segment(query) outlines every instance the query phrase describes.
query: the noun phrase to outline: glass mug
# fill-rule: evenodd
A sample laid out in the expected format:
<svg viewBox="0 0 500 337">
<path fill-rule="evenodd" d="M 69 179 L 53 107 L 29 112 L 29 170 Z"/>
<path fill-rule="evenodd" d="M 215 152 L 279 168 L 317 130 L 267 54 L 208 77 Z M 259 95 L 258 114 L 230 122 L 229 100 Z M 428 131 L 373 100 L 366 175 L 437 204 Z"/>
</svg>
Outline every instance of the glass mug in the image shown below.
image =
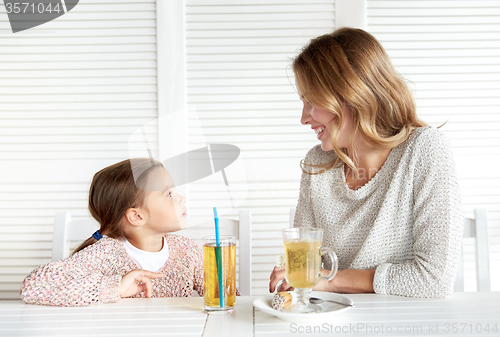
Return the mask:
<svg viewBox="0 0 500 337">
<path fill-rule="evenodd" d="M 220 236 L 220 247 L 217 247 L 215 236 L 208 236 L 203 238 L 203 246 L 204 292 L 204 311 L 207 313 L 228 313 L 234 310 L 236 299 L 236 240 L 234 236 Z M 219 255 L 221 259 L 222 275 L 222 282 L 223 296 L 220 297 L 219 286 L 219 273 L 216 256 Z M 221 297 L 224 299 L 221 306 Z"/>
<path fill-rule="evenodd" d="M 292 228 L 282 230 L 284 243 L 285 255 L 285 260 L 286 280 L 290 286 L 294 287 L 297 295 L 297 303 L 288 307 L 285 311 L 295 313 L 311 313 L 323 311 L 319 305 L 314 305 L 309 302 L 311 295 L 312 288 L 319 284 L 322 279 L 328 281 L 334 278 L 337 272 L 338 266 L 338 260 L 336 255 L 329 247 L 322 247 L 323 230 L 315 228 Z M 324 254 L 330 255 L 332 263 L 332 268 L 329 275 L 323 276 L 321 272 L 321 256 Z"/>
</svg>

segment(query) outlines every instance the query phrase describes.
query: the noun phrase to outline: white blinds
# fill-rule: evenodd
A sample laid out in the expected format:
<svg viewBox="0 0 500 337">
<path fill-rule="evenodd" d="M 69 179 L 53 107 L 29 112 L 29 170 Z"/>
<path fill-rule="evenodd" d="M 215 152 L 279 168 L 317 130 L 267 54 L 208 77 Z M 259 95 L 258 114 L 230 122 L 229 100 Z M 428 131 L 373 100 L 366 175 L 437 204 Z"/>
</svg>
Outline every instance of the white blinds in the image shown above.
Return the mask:
<svg viewBox="0 0 500 337">
<path fill-rule="evenodd" d="M 267 293 L 270 272 L 276 262 L 276 255 L 281 253 L 282 241 L 279 230 L 288 225 L 289 207 L 295 207 L 298 196 L 300 173 L 299 162 L 317 141 L 314 134 L 310 129 L 300 125 L 301 104 L 292 86 L 294 82 L 289 66 L 290 60 L 312 37 L 332 31 L 334 26 L 334 0 L 323 0 L 314 2 L 279 0 L 271 2 L 250 0 L 216 1 L 186 0 L 187 102 L 191 109 L 196 109 L 206 141 L 210 143 L 227 143 L 237 145 L 245 162 L 249 187 L 248 196 L 242 207 L 253 211 L 253 294 Z M 217 196 L 207 191 L 190 189 L 191 208 L 210 208 L 217 204 Z M 188 131 L 188 141 L 191 148 L 205 147 L 191 127 Z"/>
<path fill-rule="evenodd" d="M 468 216 L 473 216 L 473 208 L 484 208 L 488 209 L 491 276 L 492 291 L 499 291 L 500 239 L 500 162 L 500 1 L 382 1 L 368 0 L 368 30 L 378 38 L 387 50 L 396 68 L 411 82 L 416 94 L 419 116 L 435 127 L 447 122 L 441 129 L 450 139 L 454 150 L 461 187 L 463 204 Z M 465 275 L 471 275 L 465 280 L 466 291 L 475 289 L 472 254 L 473 247 L 470 243 L 465 249 Z"/>
<path fill-rule="evenodd" d="M 156 24 L 155 1 L 88 1 L 82 0 L 74 9 L 58 19 L 27 31 L 12 34 L 2 1 L 0 9 L 0 213 L 0 298 L 19 298 L 20 283 L 27 274 L 37 266 L 50 261 L 54 213 L 61 211 L 71 211 L 75 218 L 87 216 L 87 193 L 93 174 L 103 167 L 128 157 L 128 136 L 138 127 L 156 117 Z M 147 129 L 154 152 L 156 148 L 156 127 Z"/>
<path fill-rule="evenodd" d="M 17 298 L 21 281 L 33 268 L 50 260 L 53 216 L 55 212 L 70 210 L 75 217 L 87 216 L 87 191 L 92 175 L 99 169 L 128 156 L 128 137 L 138 127 L 157 118 L 157 54 L 155 1 L 82 1 L 67 15 L 29 31 L 12 34 L 5 15 L 0 15 L 0 209 L 3 215 L 0 221 L 0 298 Z M 302 0 L 185 0 L 187 99 L 188 107 L 197 111 L 205 138 L 193 126 L 196 121 L 188 120 L 188 147 L 203 148 L 206 142 L 235 144 L 239 147 L 246 166 L 249 190 L 243 208 L 253 211 L 253 291 L 255 295 L 267 292 L 269 274 L 278 254 L 282 253 L 280 229 L 288 225 L 288 210 L 297 202 L 300 174 L 299 161 L 317 141 L 309 128 L 300 125 L 301 104 L 291 84 L 294 80 L 289 68 L 290 60 L 310 38 L 334 30 L 335 0 L 318 0 L 313 3 Z M 496 1 L 368 1 L 368 30 L 383 42 L 398 70 L 413 83 L 421 117 L 434 126 L 449 121 L 442 129 L 453 142 L 465 207 L 470 216 L 473 208 L 482 207 L 489 209 L 492 289 L 498 290 L 500 254 L 500 176 L 496 168 L 500 158 L 500 57 L 500 4 Z M 190 191 L 190 207 L 196 209 L 212 208 L 219 196 L 201 188 Z M 157 151 L 157 132 L 154 123 L 148 130 L 153 151 Z M 472 260 L 466 254 L 466 271 L 471 269 Z M 1 3 L 0 13 L 6 13 Z"/>
</svg>

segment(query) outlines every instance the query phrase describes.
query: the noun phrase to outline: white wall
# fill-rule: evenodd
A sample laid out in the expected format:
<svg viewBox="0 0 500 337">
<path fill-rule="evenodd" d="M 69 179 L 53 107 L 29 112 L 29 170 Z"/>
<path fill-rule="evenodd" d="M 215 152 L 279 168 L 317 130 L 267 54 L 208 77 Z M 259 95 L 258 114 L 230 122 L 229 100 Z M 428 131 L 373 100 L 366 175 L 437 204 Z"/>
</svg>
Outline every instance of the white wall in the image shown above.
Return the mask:
<svg viewBox="0 0 500 337">
<path fill-rule="evenodd" d="M 473 208 L 484 208 L 488 209 L 491 282 L 493 291 L 500 291 L 500 172 L 499 168 L 500 162 L 500 1 L 389 1 L 367 0 L 368 25 L 367 29 L 379 39 L 388 52 L 395 66 L 410 82 L 416 96 L 419 116 L 431 125 L 438 126 L 446 122 L 441 129 L 450 139 L 455 155 L 464 208 L 468 216 L 473 217 Z M 476 287 L 473 260 L 474 240 L 467 238 L 465 248 L 465 291 L 474 291 Z"/>
<path fill-rule="evenodd" d="M 106 166 L 128 157 L 128 138 L 134 129 L 148 121 L 154 124 L 147 132 L 152 142 L 153 151 L 157 150 L 157 131 L 154 126 L 157 115 L 155 1 L 137 1 L 126 3 L 115 1 L 88 1 L 82 1 L 69 13 L 55 20 L 33 29 L 13 34 L 8 23 L 3 1 L 0 5 L 0 211 L 2 215 L 0 222 L 0 298 L 19 298 L 20 281 L 36 266 L 50 261 L 54 213 L 69 210 L 76 218 L 88 216 L 87 203 L 88 188 L 94 173 Z"/>
<path fill-rule="evenodd" d="M 4 7 L 0 5 L 0 207 L 3 215 L 0 225 L 0 298 L 17 298 L 20 282 L 35 267 L 50 260 L 53 215 L 58 211 L 71 211 L 77 218 L 87 216 L 87 191 L 92 176 L 99 168 L 128 157 L 128 136 L 139 126 L 152 121 L 148 131 L 155 155 L 172 139 L 169 134 L 158 133 L 155 122 L 158 116 L 186 106 L 197 111 L 205 139 L 194 126 L 196 120 L 188 119 L 186 130 L 177 131 L 174 140 L 189 149 L 204 146 L 204 142 L 230 143 L 240 147 L 247 174 L 249 192 L 242 207 L 253 211 L 254 294 L 266 293 L 269 274 L 281 249 L 280 229 L 288 225 L 288 209 L 296 205 L 300 174 L 299 161 L 317 141 L 310 129 L 299 124 L 301 105 L 294 90 L 289 61 L 310 38 L 334 30 L 336 8 L 334 0 L 315 1 L 313 5 L 304 1 L 226 0 L 186 0 L 183 8 L 166 6 L 168 13 L 157 13 L 155 1 L 82 1 L 65 16 L 27 32 L 11 34 Z M 492 289 L 498 291 L 500 255 L 500 175 L 496 169 L 500 153 L 500 44 L 500 4 L 495 1 L 381 1 L 367 0 L 367 30 L 381 40 L 399 71 L 413 82 L 421 117 L 434 126 L 449 121 L 442 129 L 451 139 L 455 151 L 465 207 L 469 215 L 476 206 L 489 209 Z M 189 189 L 190 209 L 201 210 L 216 204 L 219 197 L 199 187 Z M 173 86 L 165 67 L 180 50 L 186 63 L 171 76 L 185 80 L 179 89 Z M 184 27 L 184 45 L 178 41 L 179 31 L 169 37 L 169 29 Z M 179 10 L 183 19 L 172 26 L 169 16 Z M 466 255 L 467 269 L 472 270 L 470 244 Z M 182 95 L 170 105 L 171 91 Z M 470 278 L 467 287 L 471 291 L 475 286 Z"/>
</svg>

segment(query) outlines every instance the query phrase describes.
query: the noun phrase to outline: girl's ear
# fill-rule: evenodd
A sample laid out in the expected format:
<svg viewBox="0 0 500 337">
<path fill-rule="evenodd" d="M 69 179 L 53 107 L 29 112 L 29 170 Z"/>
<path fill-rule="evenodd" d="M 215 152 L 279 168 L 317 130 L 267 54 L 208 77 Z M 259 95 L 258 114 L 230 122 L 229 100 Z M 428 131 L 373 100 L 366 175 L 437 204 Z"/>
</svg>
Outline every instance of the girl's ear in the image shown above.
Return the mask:
<svg viewBox="0 0 500 337">
<path fill-rule="evenodd" d="M 125 218 L 128 223 L 133 226 L 139 227 L 143 225 L 144 225 L 145 221 L 144 215 L 141 209 L 137 208 L 128 208 L 125 214 Z"/>
</svg>

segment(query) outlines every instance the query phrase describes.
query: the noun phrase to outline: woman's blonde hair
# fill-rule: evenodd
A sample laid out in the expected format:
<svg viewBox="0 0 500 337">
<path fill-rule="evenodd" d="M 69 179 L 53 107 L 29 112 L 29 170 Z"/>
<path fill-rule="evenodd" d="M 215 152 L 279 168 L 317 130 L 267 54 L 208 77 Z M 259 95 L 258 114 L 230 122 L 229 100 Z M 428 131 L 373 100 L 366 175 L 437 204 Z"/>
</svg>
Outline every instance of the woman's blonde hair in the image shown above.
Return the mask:
<svg viewBox="0 0 500 337">
<path fill-rule="evenodd" d="M 135 158 L 125 160 L 107 167 L 101 170 L 94 175 L 89 191 L 89 197 L 88 206 L 90 213 L 94 219 L 98 221 L 100 225 L 99 234 L 114 238 L 125 238 L 121 222 L 128 208 L 144 207 L 146 195 L 146 191 L 150 190 L 155 182 L 164 183 L 163 176 L 163 170 L 159 171 L 163 166 L 160 162 L 147 158 Z M 92 235 L 78 247 L 73 253 L 74 254 L 97 241 Z M 160 177 L 152 176 L 152 172 Z"/>
<path fill-rule="evenodd" d="M 302 160 L 301 167 L 305 173 L 317 174 L 346 163 L 353 171 L 358 179 L 359 174 L 356 164 L 356 153 L 347 153 L 347 149 L 337 147 L 336 142 L 344 117 L 341 112 L 345 103 L 351 112 L 353 124 L 353 131 L 350 142 L 354 145 L 356 136 L 359 132 L 366 140 L 375 146 L 383 148 L 393 148 L 407 139 L 415 128 L 427 125 L 417 117 L 414 98 L 406 82 L 394 68 L 384 48 L 372 35 L 360 29 L 348 28 L 340 28 L 332 33 L 320 36 L 312 40 L 293 61 L 293 68 L 297 85 L 304 97 L 311 105 L 327 109 L 337 116 L 335 128 L 331 133 L 331 140 L 337 156 L 332 162 L 319 165 L 305 164 Z M 321 169 L 315 173 L 304 170 L 304 165 Z"/>
</svg>

